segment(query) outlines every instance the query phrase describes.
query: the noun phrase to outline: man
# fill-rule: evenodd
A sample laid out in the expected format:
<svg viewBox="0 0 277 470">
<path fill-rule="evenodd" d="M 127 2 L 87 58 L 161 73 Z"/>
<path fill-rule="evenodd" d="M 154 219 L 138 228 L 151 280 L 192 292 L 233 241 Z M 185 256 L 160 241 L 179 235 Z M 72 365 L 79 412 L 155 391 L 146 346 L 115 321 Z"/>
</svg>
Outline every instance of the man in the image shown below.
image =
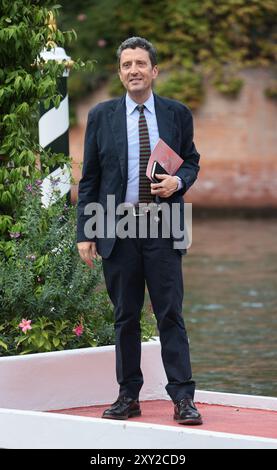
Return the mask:
<svg viewBox="0 0 277 470">
<path fill-rule="evenodd" d="M 156 50 L 145 38 L 133 37 L 124 41 L 118 49 L 119 77 L 127 92 L 125 96 L 99 104 L 89 112 L 85 141 L 83 173 L 79 186 L 78 211 L 78 248 L 81 258 L 91 267 L 98 254 L 102 256 L 103 269 L 108 292 L 114 306 L 116 347 L 116 369 L 119 392 L 118 399 L 103 413 L 103 418 L 122 419 L 140 415 L 139 393 L 144 381 L 140 365 L 141 354 L 140 315 L 144 300 L 146 282 L 158 326 L 162 350 L 162 359 L 168 381 L 166 389 L 174 404 L 174 419 L 181 424 L 202 424 L 202 419 L 193 401 L 196 382 L 192 380 L 188 341 L 182 314 L 183 285 L 181 262 L 185 249 L 175 249 L 173 245 L 174 236 L 163 237 L 161 226 L 164 218 L 163 211 L 151 219 L 148 211 L 142 211 L 140 207 L 156 198 L 163 203 L 167 202 L 171 208 L 176 203 L 182 216 L 184 212 L 183 195 L 197 178 L 199 155 L 193 143 L 193 124 L 190 110 L 181 103 L 157 96 L 152 91 L 152 83 L 158 74 Z M 111 212 L 107 200 L 112 194 L 115 199 L 116 206 L 123 203 L 134 208 L 130 216 L 137 225 L 143 219 L 157 224 L 158 234 L 156 238 L 147 235 L 123 238 L 113 233 Z M 185 160 L 175 175 L 157 175 L 160 183 L 150 183 L 145 174 L 148 157 L 160 137 Z M 97 202 L 103 206 L 105 233 L 91 237 L 88 232 L 90 211 L 85 209 L 88 204 Z M 120 214 L 115 221 L 120 220 Z"/>
</svg>

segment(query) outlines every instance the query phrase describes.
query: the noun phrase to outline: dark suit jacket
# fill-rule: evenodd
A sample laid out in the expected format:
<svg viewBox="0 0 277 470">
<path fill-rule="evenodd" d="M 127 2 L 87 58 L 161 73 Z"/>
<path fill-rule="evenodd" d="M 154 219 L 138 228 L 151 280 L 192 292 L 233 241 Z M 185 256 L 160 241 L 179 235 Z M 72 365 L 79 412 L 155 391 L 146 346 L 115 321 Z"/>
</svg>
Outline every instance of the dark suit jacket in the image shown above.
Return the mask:
<svg viewBox="0 0 277 470">
<path fill-rule="evenodd" d="M 103 206 L 107 224 L 107 195 L 115 195 L 115 202 L 116 206 L 124 201 L 127 187 L 128 169 L 128 151 L 126 113 L 125 96 L 118 99 L 113 99 L 99 104 L 89 112 L 85 137 L 84 159 L 82 177 L 79 184 L 77 232 L 77 242 L 91 240 L 85 236 L 84 229 L 85 223 L 92 215 L 84 215 L 84 209 L 87 204 L 93 202 L 100 202 Z M 184 105 L 177 101 L 161 97 L 154 94 L 155 107 L 159 136 L 183 158 L 184 162 L 176 173 L 184 183 L 184 187 L 169 198 L 161 199 L 161 201 L 180 203 L 181 219 L 184 212 L 184 201 L 182 196 L 196 180 L 199 169 L 199 155 L 193 142 L 193 123 L 191 111 Z M 92 240 L 97 242 L 97 252 L 104 258 L 108 258 L 112 251 L 116 238 L 106 236 Z M 182 254 L 187 250 L 181 250 Z"/>
</svg>

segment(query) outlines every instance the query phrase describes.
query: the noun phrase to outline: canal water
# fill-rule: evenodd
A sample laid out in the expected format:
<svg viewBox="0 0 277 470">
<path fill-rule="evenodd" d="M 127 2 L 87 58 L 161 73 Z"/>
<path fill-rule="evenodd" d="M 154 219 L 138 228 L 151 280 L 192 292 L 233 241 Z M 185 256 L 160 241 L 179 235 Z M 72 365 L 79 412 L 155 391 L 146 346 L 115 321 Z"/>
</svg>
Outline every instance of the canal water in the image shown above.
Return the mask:
<svg viewBox="0 0 277 470">
<path fill-rule="evenodd" d="M 192 245 L 187 255 L 183 257 L 183 268 L 185 295 L 183 312 L 190 342 L 193 373 L 198 389 L 273 396 L 277 396 L 277 355 L 276 351 L 277 341 L 277 219 L 222 219 L 206 217 L 193 220 Z"/>
</svg>

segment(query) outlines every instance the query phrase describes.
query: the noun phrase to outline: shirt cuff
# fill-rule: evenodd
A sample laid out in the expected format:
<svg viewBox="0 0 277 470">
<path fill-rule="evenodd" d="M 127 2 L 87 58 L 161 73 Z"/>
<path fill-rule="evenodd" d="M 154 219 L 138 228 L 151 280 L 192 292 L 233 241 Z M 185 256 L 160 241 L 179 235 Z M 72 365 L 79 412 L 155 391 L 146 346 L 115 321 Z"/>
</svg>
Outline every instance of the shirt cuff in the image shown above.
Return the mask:
<svg viewBox="0 0 277 470">
<path fill-rule="evenodd" d="M 178 191 L 183 188 L 184 184 L 184 183 L 180 177 L 178 176 L 175 177 L 178 179 L 178 188 L 175 190 Z"/>
</svg>

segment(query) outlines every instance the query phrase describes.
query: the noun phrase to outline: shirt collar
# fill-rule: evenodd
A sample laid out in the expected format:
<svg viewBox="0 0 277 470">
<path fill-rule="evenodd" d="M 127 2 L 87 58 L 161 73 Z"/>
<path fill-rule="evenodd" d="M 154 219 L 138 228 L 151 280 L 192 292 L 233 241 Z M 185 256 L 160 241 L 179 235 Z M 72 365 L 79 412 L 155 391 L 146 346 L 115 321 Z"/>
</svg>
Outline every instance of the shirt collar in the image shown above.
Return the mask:
<svg viewBox="0 0 277 470">
<path fill-rule="evenodd" d="M 129 115 L 133 113 L 137 106 L 137 103 L 130 97 L 128 93 L 126 95 L 126 106 L 127 114 Z M 143 103 L 146 108 L 150 113 L 154 114 L 155 113 L 154 98 L 152 90 L 151 93 L 148 99 Z"/>
</svg>

